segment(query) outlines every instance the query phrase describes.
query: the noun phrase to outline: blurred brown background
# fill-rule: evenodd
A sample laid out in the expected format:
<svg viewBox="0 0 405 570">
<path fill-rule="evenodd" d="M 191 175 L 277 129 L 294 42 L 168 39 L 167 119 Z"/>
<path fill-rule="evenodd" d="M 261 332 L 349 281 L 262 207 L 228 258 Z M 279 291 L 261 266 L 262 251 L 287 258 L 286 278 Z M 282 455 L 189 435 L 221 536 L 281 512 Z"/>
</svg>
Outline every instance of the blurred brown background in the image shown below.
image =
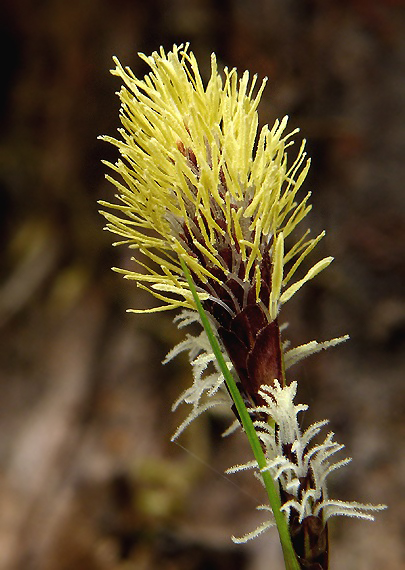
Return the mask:
<svg viewBox="0 0 405 570">
<path fill-rule="evenodd" d="M 317 256 L 334 254 L 336 262 L 293 301 L 284 316 L 290 323 L 289 335 L 295 344 L 350 333 L 351 343 L 308 360 L 289 375 L 300 380 L 300 400 L 311 405 L 303 424 L 327 417 L 354 462 L 332 480 L 332 497 L 387 504 L 390 510 L 378 515 L 376 523 L 331 519 L 331 568 L 364 570 L 404 568 L 405 507 L 404 398 L 405 299 L 404 295 L 405 179 L 405 8 L 402 0 L 114 0 L 3 0 L 0 19 L 1 64 L 0 205 L 2 254 L 0 293 L 0 570 L 23 570 L 262 570 L 282 568 L 275 531 L 246 546 L 233 546 L 229 538 L 253 529 L 260 518 L 253 508 L 262 498 L 251 477 L 233 476 L 230 481 L 222 476 L 225 467 L 245 459 L 248 451 L 240 438 L 221 440 L 220 434 L 227 421 L 219 416 L 201 418 L 180 441 L 185 450 L 168 441 L 184 412 L 170 414 L 171 404 L 191 380 L 185 360 L 161 367 L 166 352 L 183 337 L 171 322 L 172 315 L 138 316 L 125 314 L 125 308 L 153 306 L 154 300 L 109 270 L 110 266 L 128 264 L 128 251 L 111 247 L 95 202 L 112 196 L 100 159 L 116 160 L 114 149 L 96 139 L 99 134 L 114 134 L 118 124 L 118 81 L 108 74 L 113 53 L 140 75 L 146 70 L 135 54 L 189 40 L 206 74 L 212 50 L 222 63 L 270 77 L 259 112 L 263 124 L 289 113 L 291 127 L 300 126 L 314 164 L 305 188 L 313 190 L 312 231 L 329 230 Z"/>
</svg>

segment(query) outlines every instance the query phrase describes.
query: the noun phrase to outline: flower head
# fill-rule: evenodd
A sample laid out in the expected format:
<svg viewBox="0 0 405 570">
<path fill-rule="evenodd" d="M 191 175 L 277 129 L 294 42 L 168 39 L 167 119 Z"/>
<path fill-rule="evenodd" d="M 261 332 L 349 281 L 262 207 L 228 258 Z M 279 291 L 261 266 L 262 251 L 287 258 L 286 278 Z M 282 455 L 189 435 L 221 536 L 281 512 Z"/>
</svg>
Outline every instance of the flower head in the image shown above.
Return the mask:
<svg viewBox="0 0 405 570">
<path fill-rule="evenodd" d="M 235 305 L 230 310 L 242 308 L 248 300 L 261 301 L 272 320 L 276 317 L 279 304 L 287 301 L 303 282 L 286 288 L 302 259 L 321 237 L 308 240 L 306 235 L 288 251 L 284 252 L 284 240 L 309 211 L 308 194 L 297 204 L 296 195 L 310 167 L 302 145 L 294 163 L 288 168 L 286 149 L 293 133 L 285 135 L 287 116 L 270 129 L 266 124 L 258 134 L 257 107 L 266 81 L 253 96 L 257 76 L 250 80 L 247 70 L 239 80 L 236 69 L 224 70 L 225 80 L 219 75 L 215 55 L 211 58 L 211 76 L 205 88 L 194 55 L 185 48 L 175 46 L 167 55 L 163 50 L 148 57 L 140 54 L 152 71 L 141 81 L 115 59 L 116 67 L 112 72 L 125 82 L 119 93 L 121 103 L 121 140 L 102 137 L 118 147 L 122 157 L 115 165 L 107 163 L 120 177 L 121 181 L 108 177 L 118 189 L 119 204 L 104 204 L 121 212 L 124 217 L 105 212 L 109 230 L 123 237 L 125 242 L 153 262 L 146 272 L 125 272 L 126 276 L 142 285 L 151 283 L 151 293 L 168 303 L 160 310 L 182 306 L 195 307 L 176 256 L 182 256 L 197 280 L 202 299 L 211 298 L 218 303 L 225 291 Z M 309 279 L 329 264 L 332 258 L 326 258 L 310 271 Z M 283 275 L 284 264 L 296 261 L 287 274 Z"/>
<path fill-rule="evenodd" d="M 294 243 L 287 247 L 285 241 L 309 211 L 309 193 L 298 199 L 298 192 L 310 166 L 302 143 L 294 163 L 288 165 L 286 148 L 290 146 L 293 133 L 285 134 L 287 116 L 271 128 L 266 124 L 259 133 L 257 108 L 266 81 L 255 91 L 256 75 L 251 80 L 247 71 L 239 78 L 236 70 L 224 69 L 224 79 L 218 72 L 216 58 L 212 54 L 210 79 L 204 87 L 195 57 L 188 47 L 174 46 L 173 51 L 140 56 L 152 69 L 143 80 L 138 79 L 115 59 L 116 67 L 112 72 L 124 81 L 120 93 L 121 139 L 102 137 L 118 147 L 122 158 L 115 164 L 107 164 L 119 177 L 108 177 L 118 190 L 118 204 L 105 204 L 118 213 L 103 212 L 107 220 L 107 229 L 123 238 L 119 243 L 125 243 L 139 252 L 136 261 L 143 271 L 121 271 L 166 304 L 148 311 L 164 310 L 181 307 L 196 309 L 180 264 L 181 257 L 190 270 L 205 309 L 211 316 L 238 375 L 245 397 L 253 406 L 264 402 L 258 394 L 261 385 L 271 383 L 276 378 L 284 384 L 278 320 L 279 309 L 302 285 L 330 264 L 331 256 L 319 261 L 300 280 L 291 281 L 298 267 L 325 234 L 309 239 L 307 231 Z"/>
</svg>

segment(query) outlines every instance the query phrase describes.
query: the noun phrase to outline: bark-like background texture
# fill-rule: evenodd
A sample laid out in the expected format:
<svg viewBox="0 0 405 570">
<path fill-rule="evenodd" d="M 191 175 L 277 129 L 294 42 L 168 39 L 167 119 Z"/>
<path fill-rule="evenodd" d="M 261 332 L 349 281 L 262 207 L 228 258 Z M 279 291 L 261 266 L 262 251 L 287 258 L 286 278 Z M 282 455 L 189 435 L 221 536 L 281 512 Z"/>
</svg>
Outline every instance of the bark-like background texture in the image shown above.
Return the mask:
<svg viewBox="0 0 405 570">
<path fill-rule="evenodd" d="M 185 412 L 170 414 L 171 403 L 190 382 L 190 371 L 184 359 L 162 368 L 164 354 L 182 338 L 168 316 L 130 316 L 125 308 L 152 306 L 155 300 L 109 270 L 112 265 L 129 265 L 129 255 L 124 248 L 112 249 L 95 201 L 112 197 L 113 190 L 105 181 L 101 159 L 116 160 L 115 149 L 97 140 L 97 134 L 115 134 L 118 123 L 118 81 L 108 74 L 113 53 L 140 75 L 147 71 L 135 54 L 189 40 L 206 74 L 211 51 L 216 51 L 221 63 L 270 77 L 259 112 L 262 124 L 289 113 L 291 128 L 300 125 L 314 163 L 304 189 L 313 191 L 312 230 L 329 230 L 317 255 L 335 255 L 335 264 L 298 294 L 283 317 L 290 322 L 289 335 L 295 344 L 350 333 L 352 340 L 343 346 L 314 357 L 290 372 L 300 383 L 299 400 L 312 406 L 303 419 L 304 426 L 327 416 L 354 463 L 334 477 L 330 491 L 336 498 L 388 503 L 389 510 L 378 515 L 375 523 L 343 519 L 331 521 L 331 569 L 396 570 L 404 567 L 405 504 L 404 399 L 405 300 L 403 293 L 405 269 L 404 167 L 405 145 L 405 14 L 402 0 L 113 0 L 6 0 L 2 5 L 0 24 L 1 62 L 0 206 L 2 251 L 0 294 L 0 570 L 278 570 L 282 567 L 275 530 L 246 546 L 233 546 L 229 536 L 250 531 L 261 518 L 253 507 L 263 499 L 251 476 L 223 478 L 224 468 L 247 457 L 246 445 L 240 437 L 223 441 L 219 434 L 228 421 L 220 416 L 201 418 L 180 441 L 184 449 L 168 441 Z"/>
</svg>

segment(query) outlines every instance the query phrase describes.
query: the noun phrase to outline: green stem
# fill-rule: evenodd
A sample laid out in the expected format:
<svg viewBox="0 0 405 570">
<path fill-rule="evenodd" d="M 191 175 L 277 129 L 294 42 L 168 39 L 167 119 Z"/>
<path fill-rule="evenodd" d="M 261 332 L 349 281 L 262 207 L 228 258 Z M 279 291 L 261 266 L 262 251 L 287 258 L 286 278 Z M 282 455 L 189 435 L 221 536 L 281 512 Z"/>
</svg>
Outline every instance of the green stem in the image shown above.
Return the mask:
<svg viewBox="0 0 405 570">
<path fill-rule="evenodd" d="M 259 439 L 250 416 L 238 389 L 234 378 L 229 371 L 224 359 L 222 352 L 217 339 L 213 332 L 207 316 L 200 302 L 193 280 L 189 271 L 183 260 L 180 257 L 180 262 L 195 302 L 203 326 L 208 338 L 213 351 L 239 415 L 244 430 L 246 434 L 261 473 L 262 478 L 268 495 L 269 503 L 273 512 L 280 539 L 283 552 L 286 570 L 300 570 L 292 544 L 287 522 L 283 513 L 280 511 L 281 505 L 279 494 L 272 477 L 269 471 L 262 471 L 266 466 L 266 459 Z"/>
</svg>

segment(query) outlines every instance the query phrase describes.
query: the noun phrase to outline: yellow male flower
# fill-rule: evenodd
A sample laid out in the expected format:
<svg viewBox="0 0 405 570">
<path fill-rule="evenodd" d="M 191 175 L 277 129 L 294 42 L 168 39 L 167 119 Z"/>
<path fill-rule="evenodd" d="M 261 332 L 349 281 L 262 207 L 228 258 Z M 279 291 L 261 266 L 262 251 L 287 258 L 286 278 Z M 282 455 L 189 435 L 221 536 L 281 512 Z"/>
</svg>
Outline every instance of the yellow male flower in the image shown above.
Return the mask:
<svg viewBox="0 0 405 570">
<path fill-rule="evenodd" d="M 192 275 L 205 310 L 211 315 L 240 380 L 244 397 L 252 406 L 265 403 L 258 393 L 261 385 L 272 383 L 275 377 L 284 385 L 283 362 L 277 318 L 280 307 L 305 283 L 329 265 L 333 258 L 328 257 L 315 264 L 303 278 L 292 283 L 292 278 L 300 264 L 325 234 L 309 239 L 307 232 L 287 249 L 284 242 L 309 211 L 309 193 L 297 201 L 297 194 L 309 168 L 303 143 L 293 164 L 288 167 L 286 150 L 294 133 L 286 134 L 287 116 L 270 129 L 266 124 L 259 133 L 257 107 L 265 84 L 264 80 L 254 96 L 256 76 L 250 80 L 247 70 L 239 80 L 237 70 L 224 70 L 224 81 L 218 72 L 215 54 L 211 60 L 211 76 L 205 88 L 194 56 L 186 47 L 174 46 L 173 51 L 140 56 L 152 70 L 142 81 L 115 59 L 116 67 L 112 72 L 123 80 L 125 85 L 119 93 L 121 104 L 121 139 L 102 137 L 118 147 L 122 158 L 115 164 L 106 163 L 121 179 L 107 177 L 118 189 L 119 204 L 103 204 L 118 211 L 119 215 L 103 212 L 108 221 L 107 229 L 124 238 L 122 242 L 139 251 L 136 261 L 144 271 L 121 271 L 166 304 L 140 313 L 184 307 L 196 309 L 179 261 L 183 259 Z"/>
</svg>

